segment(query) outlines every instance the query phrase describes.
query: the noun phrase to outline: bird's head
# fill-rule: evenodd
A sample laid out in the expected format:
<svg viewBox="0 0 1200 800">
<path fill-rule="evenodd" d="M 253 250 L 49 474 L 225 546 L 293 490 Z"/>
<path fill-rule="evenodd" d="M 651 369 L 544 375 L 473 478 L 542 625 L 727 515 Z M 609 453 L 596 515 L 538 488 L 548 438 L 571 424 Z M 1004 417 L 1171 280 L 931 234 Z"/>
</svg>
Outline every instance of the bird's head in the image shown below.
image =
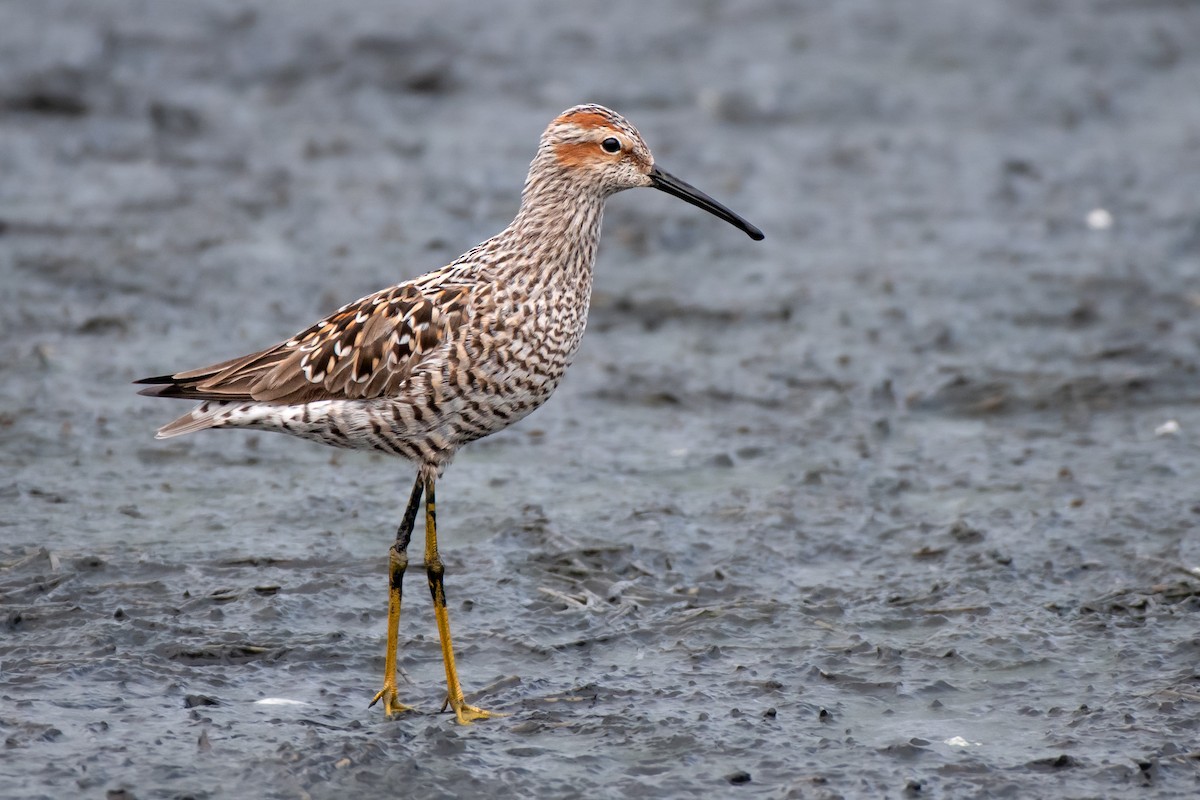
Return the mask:
<svg viewBox="0 0 1200 800">
<path fill-rule="evenodd" d="M 542 135 L 538 154 L 530 177 L 534 178 L 540 166 L 555 173 L 557 178 L 605 196 L 630 188 L 651 187 L 680 198 L 725 220 L 747 233 L 752 239 L 761 240 L 764 236 L 759 229 L 694 187 L 662 170 L 656 165 L 649 148 L 638 131 L 622 116 L 603 106 L 588 104 L 568 109 L 553 120 Z"/>
</svg>

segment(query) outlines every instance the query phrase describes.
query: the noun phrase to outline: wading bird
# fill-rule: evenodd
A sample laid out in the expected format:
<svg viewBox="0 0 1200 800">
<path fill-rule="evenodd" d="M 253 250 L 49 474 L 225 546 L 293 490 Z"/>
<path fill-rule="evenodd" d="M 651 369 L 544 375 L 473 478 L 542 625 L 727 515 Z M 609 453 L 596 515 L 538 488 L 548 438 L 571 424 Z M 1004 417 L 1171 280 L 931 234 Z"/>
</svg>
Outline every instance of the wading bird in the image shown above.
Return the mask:
<svg viewBox="0 0 1200 800">
<path fill-rule="evenodd" d="M 384 684 L 370 705 L 381 700 L 388 716 L 409 709 L 397 700 L 396 664 L 403 578 L 408 562 L 407 547 L 424 494 L 426 539 L 425 564 L 445 665 L 448 705 L 462 724 L 494 715 L 465 702 L 455 666 L 436 532 L 435 483 L 460 447 L 515 423 L 544 403 L 558 385 L 578 347 L 585 327 L 604 203 L 614 192 L 637 187 L 653 187 L 700 207 L 761 241 L 760 230 L 695 188 L 660 169 L 638 131 L 620 115 L 599 105 L 581 105 L 563 112 L 545 129 L 525 182 L 519 212 L 507 228 L 440 269 L 357 300 L 287 340 L 258 352 L 202 368 L 137 381 L 151 386 L 141 394 L 199 401 L 191 411 L 160 429 L 156 438 L 168 438 L 211 428 L 241 428 L 280 432 L 341 448 L 376 451 L 403 457 L 418 466 L 416 480 L 390 553 L 387 647 Z"/>
</svg>

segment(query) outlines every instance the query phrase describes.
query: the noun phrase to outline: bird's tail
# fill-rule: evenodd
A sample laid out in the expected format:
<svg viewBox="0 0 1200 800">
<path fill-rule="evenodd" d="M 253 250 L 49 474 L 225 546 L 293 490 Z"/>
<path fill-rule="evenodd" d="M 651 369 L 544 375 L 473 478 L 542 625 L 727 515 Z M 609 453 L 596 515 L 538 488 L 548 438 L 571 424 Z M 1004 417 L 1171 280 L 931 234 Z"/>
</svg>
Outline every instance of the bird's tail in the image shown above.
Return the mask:
<svg viewBox="0 0 1200 800">
<path fill-rule="evenodd" d="M 235 392 L 216 394 L 200 389 L 198 383 L 227 365 L 220 364 L 206 369 L 142 379 L 134 382 L 148 387 L 137 392 L 145 396 L 197 400 L 201 401 L 191 411 L 159 429 L 156 434 L 156 439 L 166 439 L 206 429 L 226 426 L 233 415 L 251 405 L 249 396 Z"/>
<path fill-rule="evenodd" d="M 166 439 L 198 431 L 221 426 L 223 408 L 226 404 L 210 402 L 203 402 L 187 413 L 159 429 L 156 433 L 155 439 Z"/>
</svg>

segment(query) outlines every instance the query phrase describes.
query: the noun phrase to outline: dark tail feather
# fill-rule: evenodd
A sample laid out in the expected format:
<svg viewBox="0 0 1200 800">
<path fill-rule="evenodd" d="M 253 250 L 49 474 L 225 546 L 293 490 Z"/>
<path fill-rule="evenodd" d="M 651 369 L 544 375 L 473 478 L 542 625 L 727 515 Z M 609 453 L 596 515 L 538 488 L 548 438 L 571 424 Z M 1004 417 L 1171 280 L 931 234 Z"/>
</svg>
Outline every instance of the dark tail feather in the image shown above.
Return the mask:
<svg viewBox="0 0 1200 800">
<path fill-rule="evenodd" d="M 172 376 L 159 376 L 139 380 L 133 383 L 138 384 L 150 384 L 149 388 L 140 390 L 137 394 L 145 396 L 199 400 L 208 399 L 217 399 L 210 393 L 198 391 L 193 381 L 180 381 Z"/>
<path fill-rule="evenodd" d="M 203 384 L 231 364 L 238 363 L 237 360 L 195 370 L 140 379 L 133 383 L 151 387 L 137 392 L 145 396 L 197 400 L 213 400 L 224 401 L 253 399 L 245 386 L 225 385 L 215 389 L 211 387 L 201 388 Z"/>
</svg>

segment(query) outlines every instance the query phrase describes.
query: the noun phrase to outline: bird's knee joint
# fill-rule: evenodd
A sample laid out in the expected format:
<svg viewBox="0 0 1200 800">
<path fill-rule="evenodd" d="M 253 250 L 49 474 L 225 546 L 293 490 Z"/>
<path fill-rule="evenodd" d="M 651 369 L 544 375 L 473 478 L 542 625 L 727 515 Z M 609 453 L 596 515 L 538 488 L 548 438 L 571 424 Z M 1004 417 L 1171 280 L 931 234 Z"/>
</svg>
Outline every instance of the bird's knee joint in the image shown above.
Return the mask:
<svg viewBox="0 0 1200 800">
<path fill-rule="evenodd" d="M 426 566 L 426 570 L 430 580 L 434 580 L 441 581 L 445 572 L 443 563 L 440 558 L 427 562 Z"/>
</svg>

